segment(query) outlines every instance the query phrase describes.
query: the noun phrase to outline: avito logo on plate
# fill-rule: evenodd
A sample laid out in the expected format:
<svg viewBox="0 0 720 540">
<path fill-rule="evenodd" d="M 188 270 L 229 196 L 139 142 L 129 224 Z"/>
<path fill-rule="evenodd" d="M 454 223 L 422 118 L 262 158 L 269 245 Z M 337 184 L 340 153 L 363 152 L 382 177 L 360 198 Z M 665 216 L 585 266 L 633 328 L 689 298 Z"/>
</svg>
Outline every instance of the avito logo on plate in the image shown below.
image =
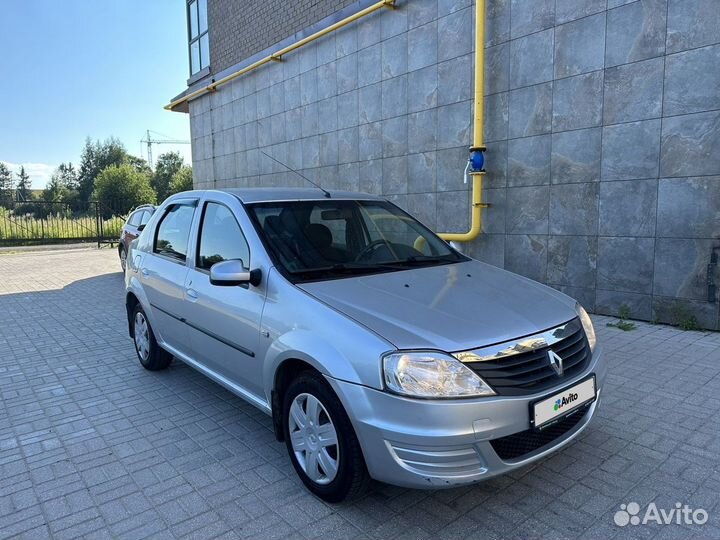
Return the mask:
<svg viewBox="0 0 720 540">
<path fill-rule="evenodd" d="M 568 396 L 557 399 L 554 406 L 554 410 L 557 411 L 563 407 L 573 402 L 578 399 L 578 393 L 570 393 Z"/>
</svg>

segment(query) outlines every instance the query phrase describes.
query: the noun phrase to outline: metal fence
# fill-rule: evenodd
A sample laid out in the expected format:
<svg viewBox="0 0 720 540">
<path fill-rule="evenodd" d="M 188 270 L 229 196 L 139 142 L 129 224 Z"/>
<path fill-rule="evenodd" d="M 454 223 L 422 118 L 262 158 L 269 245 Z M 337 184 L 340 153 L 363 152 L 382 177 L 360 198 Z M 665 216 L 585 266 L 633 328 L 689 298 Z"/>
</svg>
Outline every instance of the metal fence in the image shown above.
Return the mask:
<svg viewBox="0 0 720 540">
<path fill-rule="evenodd" d="M 118 241 L 125 218 L 125 212 L 121 213 L 113 208 L 124 208 L 126 205 L 104 205 L 97 201 L 83 202 L 52 202 L 35 200 L 25 202 L 5 201 L 0 208 L 0 247 L 88 242 L 100 245 Z"/>
</svg>

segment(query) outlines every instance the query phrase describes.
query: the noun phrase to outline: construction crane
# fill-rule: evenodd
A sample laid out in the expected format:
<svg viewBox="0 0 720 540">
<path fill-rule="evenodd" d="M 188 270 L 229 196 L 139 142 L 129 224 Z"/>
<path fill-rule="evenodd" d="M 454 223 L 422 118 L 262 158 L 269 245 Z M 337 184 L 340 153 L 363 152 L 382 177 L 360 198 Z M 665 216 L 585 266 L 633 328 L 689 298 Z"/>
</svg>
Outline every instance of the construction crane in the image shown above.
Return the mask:
<svg viewBox="0 0 720 540">
<path fill-rule="evenodd" d="M 190 144 L 190 141 L 186 140 L 172 139 L 167 138 L 163 139 L 152 138 L 151 133 L 158 135 L 165 136 L 163 134 L 149 130 L 146 130 L 146 138 L 141 140 L 140 142 L 147 145 L 147 160 L 151 169 L 153 167 L 152 150 L 152 144 Z"/>
</svg>

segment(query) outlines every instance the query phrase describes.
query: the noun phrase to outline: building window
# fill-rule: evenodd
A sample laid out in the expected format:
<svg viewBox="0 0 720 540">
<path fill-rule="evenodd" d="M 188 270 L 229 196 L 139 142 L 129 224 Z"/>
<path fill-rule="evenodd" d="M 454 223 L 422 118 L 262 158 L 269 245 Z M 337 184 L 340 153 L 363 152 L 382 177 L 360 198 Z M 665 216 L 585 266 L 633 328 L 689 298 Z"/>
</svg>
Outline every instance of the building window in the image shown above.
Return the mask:
<svg viewBox="0 0 720 540">
<path fill-rule="evenodd" d="M 208 68 L 210 59 L 209 54 L 208 21 L 207 12 L 207 0 L 193 0 L 187 3 L 188 9 L 188 23 L 189 45 L 190 67 L 190 74 L 194 75 L 203 69 Z"/>
</svg>

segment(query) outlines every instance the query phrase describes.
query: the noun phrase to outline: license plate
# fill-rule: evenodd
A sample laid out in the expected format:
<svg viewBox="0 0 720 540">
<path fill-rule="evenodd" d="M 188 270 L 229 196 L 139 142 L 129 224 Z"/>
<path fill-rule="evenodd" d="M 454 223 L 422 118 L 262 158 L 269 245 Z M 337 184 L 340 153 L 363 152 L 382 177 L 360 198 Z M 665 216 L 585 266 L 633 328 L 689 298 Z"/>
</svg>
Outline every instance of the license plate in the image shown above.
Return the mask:
<svg viewBox="0 0 720 540">
<path fill-rule="evenodd" d="M 536 429 L 544 427 L 560 417 L 562 417 L 581 406 L 593 401 L 596 397 L 595 377 L 593 376 L 552 396 L 534 403 L 532 407 L 533 423 Z"/>
</svg>

